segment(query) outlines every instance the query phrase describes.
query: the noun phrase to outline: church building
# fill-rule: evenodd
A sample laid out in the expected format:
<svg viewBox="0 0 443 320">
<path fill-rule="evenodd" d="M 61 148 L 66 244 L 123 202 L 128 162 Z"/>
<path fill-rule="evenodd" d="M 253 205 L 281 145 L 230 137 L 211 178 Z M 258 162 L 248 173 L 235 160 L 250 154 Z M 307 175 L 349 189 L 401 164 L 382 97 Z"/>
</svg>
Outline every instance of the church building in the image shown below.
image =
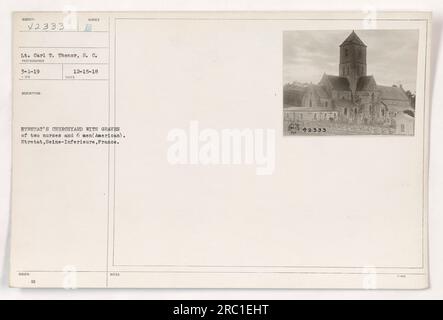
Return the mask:
<svg viewBox="0 0 443 320">
<path fill-rule="evenodd" d="M 315 121 L 324 120 L 365 125 L 388 126 L 394 128 L 395 132 L 402 133 L 396 129 L 396 121 L 404 121 L 409 118 L 413 128 L 414 112 L 410 98 L 401 86 L 385 86 L 377 84 L 375 78 L 367 73 L 367 47 L 353 30 L 340 46 L 339 76 L 324 74 L 318 84 L 308 84 L 292 83 L 284 86 L 284 106 L 285 120 L 300 121 Z M 403 128 L 410 128 L 411 124 L 406 124 Z"/>
</svg>

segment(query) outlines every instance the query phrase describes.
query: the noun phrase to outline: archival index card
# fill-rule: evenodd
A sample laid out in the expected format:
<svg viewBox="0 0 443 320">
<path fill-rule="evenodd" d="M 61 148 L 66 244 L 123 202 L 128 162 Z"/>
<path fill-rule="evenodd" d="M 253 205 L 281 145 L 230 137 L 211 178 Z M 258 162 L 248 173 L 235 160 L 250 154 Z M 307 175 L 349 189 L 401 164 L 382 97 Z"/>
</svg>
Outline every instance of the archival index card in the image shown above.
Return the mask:
<svg viewBox="0 0 443 320">
<path fill-rule="evenodd" d="M 375 15 L 347 12 L 302 13 L 129 12 L 16 12 L 13 17 L 13 155 L 12 238 L 10 284 L 15 287 L 182 288 L 380 288 L 416 289 L 428 287 L 427 228 L 427 192 L 430 46 L 431 18 L 429 13 L 379 13 Z"/>
</svg>

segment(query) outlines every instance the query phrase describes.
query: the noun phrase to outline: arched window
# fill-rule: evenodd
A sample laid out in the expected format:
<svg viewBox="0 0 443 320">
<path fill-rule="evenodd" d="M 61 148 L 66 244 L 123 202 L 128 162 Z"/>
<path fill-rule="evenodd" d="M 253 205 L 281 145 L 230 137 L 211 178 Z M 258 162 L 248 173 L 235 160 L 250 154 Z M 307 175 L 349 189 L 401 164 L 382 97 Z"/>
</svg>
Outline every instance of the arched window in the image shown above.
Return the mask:
<svg viewBox="0 0 443 320">
<path fill-rule="evenodd" d="M 328 101 L 325 101 L 325 108 L 328 108 Z"/>
<path fill-rule="evenodd" d="M 312 101 L 310 98 L 309 103 L 309 107 L 312 108 Z"/>
<path fill-rule="evenodd" d="M 345 53 L 345 57 L 349 56 L 348 55 L 348 50 L 346 47 L 344 51 Z"/>
<path fill-rule="evenodd" d="M 347 108 L 344 108 L 344 114 L 346 117 L 347 113 Z"/>
</svg>

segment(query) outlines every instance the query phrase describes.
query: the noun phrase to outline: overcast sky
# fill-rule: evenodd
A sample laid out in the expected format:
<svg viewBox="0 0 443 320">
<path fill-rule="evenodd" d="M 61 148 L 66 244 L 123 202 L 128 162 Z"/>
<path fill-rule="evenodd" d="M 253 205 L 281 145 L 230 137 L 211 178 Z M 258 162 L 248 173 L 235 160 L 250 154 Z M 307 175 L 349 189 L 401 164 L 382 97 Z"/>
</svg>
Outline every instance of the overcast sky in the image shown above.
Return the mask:
<svg viewBox="0 0 443 320">
<path fill-rule="evenodd" d="M 402 84 L 405 89 L 415 93 L 418 44 L 418 30 L 356 30 L 357 35 L 367 46 L 367 75 L 374 75 L 377 84 L 383 85 Z M 283 77 L 284 83 L 296 81 L 318 83 L 324 73 L 338 76 L 339 60 L 339 46 L 353 30 L 346 31 L 285 31 L 283 37 Z"/>
</svg>

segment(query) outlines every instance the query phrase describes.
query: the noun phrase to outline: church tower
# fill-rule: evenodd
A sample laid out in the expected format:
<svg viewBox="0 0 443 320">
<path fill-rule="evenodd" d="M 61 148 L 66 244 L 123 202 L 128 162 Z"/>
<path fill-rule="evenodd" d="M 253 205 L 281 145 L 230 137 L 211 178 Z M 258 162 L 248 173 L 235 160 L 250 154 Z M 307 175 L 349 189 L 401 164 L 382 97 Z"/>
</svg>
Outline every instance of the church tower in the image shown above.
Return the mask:
<svg viewBox="0 0 443 320">
<path fill-rule="evenodd" d="M 355 94 L 357 84 L 358 80 L 361 76 L 366 76 L 367 72 L 366 55 L 366 46 L 353 30 L 352 32 L 340 46 L 340 54 L 339 75 L 348 79 L 352 93 Z"/>
</svg>

